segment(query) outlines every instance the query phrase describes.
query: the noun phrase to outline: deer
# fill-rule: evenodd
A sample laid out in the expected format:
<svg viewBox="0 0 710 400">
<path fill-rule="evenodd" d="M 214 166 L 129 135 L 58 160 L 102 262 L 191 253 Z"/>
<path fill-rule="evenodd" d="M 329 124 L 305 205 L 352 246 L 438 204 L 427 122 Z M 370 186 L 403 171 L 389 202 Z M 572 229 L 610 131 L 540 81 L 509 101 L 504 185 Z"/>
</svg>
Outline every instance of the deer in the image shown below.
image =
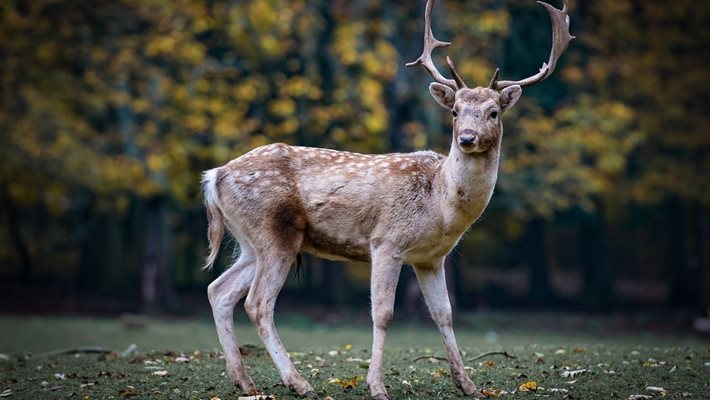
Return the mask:
<svg viewBox="0 0 710 400">
<path fill-rule="evenodd" d="M 233 314 L 236 305 L 244 298 L 244 308 L 286 386 L 301 397 L 316 398 L 315 390 L 296 370 L 276 330 L 273 319 L 276 299 L 301 251 L 328 259 L 366 262 L 371 264 L 370 288 L 372 327 L 372 348 L 366 381 L 371 397 L 378 400 L 389 399 L 382 377 L 385 337 L 394 313 L 395 290 L 403 264 L 412 266 L 431 316 L 443 339 L 454 384 L 467 396 L 481 397 L 481 393 L 467 374 L 454 334 L 452 312 L 445 278 L 444 261 L 465 232 L 481 215 L 491 199 L 497 178 L 503 131 L 501 116 L 517 103 L 524 87 L 541 82 L 552 74 L 559 58 L 574 37 L 570 35 L 566 0 L 562 9 L 540 2 L 550 16 L 552 28 L 552 47 L 549 58 L 535 75 L 516 81 L 498 80 L 498 68 L 487 87 L 468 88 L 457 72 L 450 58 L 446 59 L 452 78 L 445 78 L 434 65 L 431 51 L 451 44 L 435 39 L 431 27 L 431 13 L 435 0 L 428 0 L 425 7 L 424 48 L 421 56 L 406 66 L 422 66 L 434 79 L 428 88 L 435 101 L 453 115 L 452 145 L 447 156 L 431 151 L 383 154 L 365 154 L 276 143 L 258 147 L 220 167 L 205 171 L 201 177 L 208 224 L 207 231 L 209 247 L 205 268 L 211 268 L 215 261 L 226 229 L 234 238 L 240 250 L 237 260 L 208 286 L 208 296 L 229 377 L 245 394 L 260 393 L 245 368 L 234 331 Z"/>
</svg>

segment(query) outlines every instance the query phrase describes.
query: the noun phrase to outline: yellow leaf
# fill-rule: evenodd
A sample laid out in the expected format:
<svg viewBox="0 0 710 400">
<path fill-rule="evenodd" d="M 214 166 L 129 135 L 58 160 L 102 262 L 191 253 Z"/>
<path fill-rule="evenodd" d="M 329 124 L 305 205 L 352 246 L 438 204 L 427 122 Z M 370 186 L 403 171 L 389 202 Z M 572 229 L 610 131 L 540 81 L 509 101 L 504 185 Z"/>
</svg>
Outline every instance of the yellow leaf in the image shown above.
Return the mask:
<svg viewBox="0 0 710 400">
<path fill-rule="evenodd" d="M 330 384 L 336 384 L 347 390 L 357 387 L 359 381 L 363 380 L 363 376 L 354 376 L 350 378 L 332 378 L 327 382 Z"/>
<path fill-rule="evenodd" d="M 497 389 L 493 388 L 495 389 L 483 389 L 481 393 L 487 398 L 497 398 L 501 396 L 502 395 L 502 391 L 501 389 Z"/>
<path fill-rule="evenodd" d="M 518 390 L 522 392 L 533 392 L 538 390 L 538 383 L 535 381 L 529 381 L 524 383 L 519 386 Z"/>
</svg>

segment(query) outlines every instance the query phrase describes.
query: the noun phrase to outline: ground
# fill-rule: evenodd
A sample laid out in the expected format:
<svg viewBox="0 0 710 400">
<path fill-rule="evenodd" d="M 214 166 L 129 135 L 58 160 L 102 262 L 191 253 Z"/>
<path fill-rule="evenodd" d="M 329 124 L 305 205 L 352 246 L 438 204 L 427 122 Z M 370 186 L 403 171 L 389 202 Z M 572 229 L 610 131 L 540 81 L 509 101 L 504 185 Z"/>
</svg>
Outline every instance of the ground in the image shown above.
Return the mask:
<svg viewBox="0 0 710 400">
<path fill-rule="evenodd" d="M 17 399 L 213 399 L 236 399 L 240 396 L 227 377 L 212 324 L 207 320 L 147 320 L 129 317 L 118 319 L 0 317 L 0 398 Z M 462 318 L 457 325 L 457 337 L 466 361 L 488 351 L 505 351 L 517 358 L 513 359 L 497 354 L 466 362 L 472 380 L 490 395 L 502 398 L 626 399 L 634 395 L 671 398 L 710 399 L 710 341 L 678 334 L 654 334 L 616 330 L 611 324 L 591 322 L 584 318 L 551 314 L 534 316 L 485 314 Z M 370 328 L 363 324 L 331 327 L 315 324 L 294 316 L 276 317 L 282 338 L 300 372 L 314 387 L 321 398 L 348 399 L 368 398 L 364 378 L 369 356 Z M 394 327 L 386 339 L 385 382 L 394 399 L 448 399 L 463 398 L 452 383 L 446 362 L 432 357 L 445 355 L 438 333 L 431 325 L 403 324 Z M 256 337 L 254 328 L 239 318 L 236 328 L 249 370 L 257 385 L 264 393 L 280 399 L 292 398 Z M 118 350 L 108 354 L 58 354 L 49 352 L 60 349 L 71 349 L 81 346 L 100 346 Z M 137 345 L 137 351 L 125 356 L 119 353 L 131 344 Z"/>
</svg>

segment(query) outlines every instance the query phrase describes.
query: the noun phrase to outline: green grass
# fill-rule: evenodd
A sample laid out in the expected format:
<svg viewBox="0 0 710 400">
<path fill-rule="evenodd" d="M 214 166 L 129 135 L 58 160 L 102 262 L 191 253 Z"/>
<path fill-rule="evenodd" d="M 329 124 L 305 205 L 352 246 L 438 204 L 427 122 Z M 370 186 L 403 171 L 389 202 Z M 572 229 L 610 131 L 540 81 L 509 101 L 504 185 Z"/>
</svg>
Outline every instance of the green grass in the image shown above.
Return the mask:
<svg viewBox="0 0 710 400">
<path fill-rule="evenodd" d="M 9 393 L 8 399 L 116 398 L 157 399 L 236 399 L 239 395 L 226 375 L 211 321 L 148 321 L 139 329 L 118 321 L 105 319 L 0 317 L 0 352 L 9 357 L 0 361 L 0 394 Z M 501 398 L 529 398 L 626 399 L 633 394 L 653 394 L 645 389 L 649 386 L 664 387 L 667 399 L 683 398 L 683 393 L 691 393 L 695 399 L 710 399 L 710 344 L 690 337 L 659 336 L 635 333 L 607 333 L 605 324 L 554 315 L 527 316 L 484 314 L 470 319 L 464 318 L 457 330 L 457 338 L 466 358 L 492 350 L 503 350 L 515 355 L 516 359 L 493 356 L 467 363 L 472 378 L 479 388 L 497 388 L 509 392 Z M 299 370 L 321 397 L 330 396 L 336 399 L 358 399 L 368 397 L 364 380 L 371 336 L 369 326 L 345 325 L 331 328 L 293 317 L 284 316 L 276 320 L 281 336 Z M 462 398 L 452 383 L 446 362 L 429 359 L 414 361 L 420 355 L 444 355 L 438 332 L 429 325 L 398 325 L 388 333 L 385 363 L 385 382 L 392 397 L 397 399 Z M 293 397 L 279 380 L 276 370 L 257 339 L 254 328 L 238 319 L 236 329 L 241 345 L 249 344 L 245 361 L 256 384 L 263 392 L 281 399 Z M 122 350 L 132 343 L 138 345 L 138 352 L 128 357 L 101 356 L 94 354 L 48 356 L 42 352 L 79 346 L 102 346 Z M 357 385 L 349 390 L 331 381 L 335 378 L 356 378 Z M 519 385 L 534 380 L 541 388 L 536 393 L 518 391 Z M 567 369 L 588 371 L 573 377 L 560 376 Z M 155 375 L 155 371 L 167 371 L 167 375 Z M 189 361 L 179 363 L 181 354 Z"/>
</svg>

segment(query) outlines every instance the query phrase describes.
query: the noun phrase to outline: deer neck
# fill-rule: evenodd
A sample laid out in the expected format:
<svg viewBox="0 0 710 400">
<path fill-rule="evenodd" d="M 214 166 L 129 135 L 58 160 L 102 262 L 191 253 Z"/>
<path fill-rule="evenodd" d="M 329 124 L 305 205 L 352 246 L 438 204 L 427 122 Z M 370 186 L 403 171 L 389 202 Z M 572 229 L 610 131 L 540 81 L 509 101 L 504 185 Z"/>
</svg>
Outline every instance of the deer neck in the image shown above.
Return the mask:
<svg viewBox="0 0 710 400">
<path fill-rule="evenodd" d="M 454 141 L 448 156 L 442 165 L 439 177 L 439 191 L 445 229 L 449 231 L 465 231 L 480 216 L 487 205 L 492 195 L 497 178 L 500 149 L 500 142 L 485 153 L 468 154 L 461 151 Z"/>
</svg>

